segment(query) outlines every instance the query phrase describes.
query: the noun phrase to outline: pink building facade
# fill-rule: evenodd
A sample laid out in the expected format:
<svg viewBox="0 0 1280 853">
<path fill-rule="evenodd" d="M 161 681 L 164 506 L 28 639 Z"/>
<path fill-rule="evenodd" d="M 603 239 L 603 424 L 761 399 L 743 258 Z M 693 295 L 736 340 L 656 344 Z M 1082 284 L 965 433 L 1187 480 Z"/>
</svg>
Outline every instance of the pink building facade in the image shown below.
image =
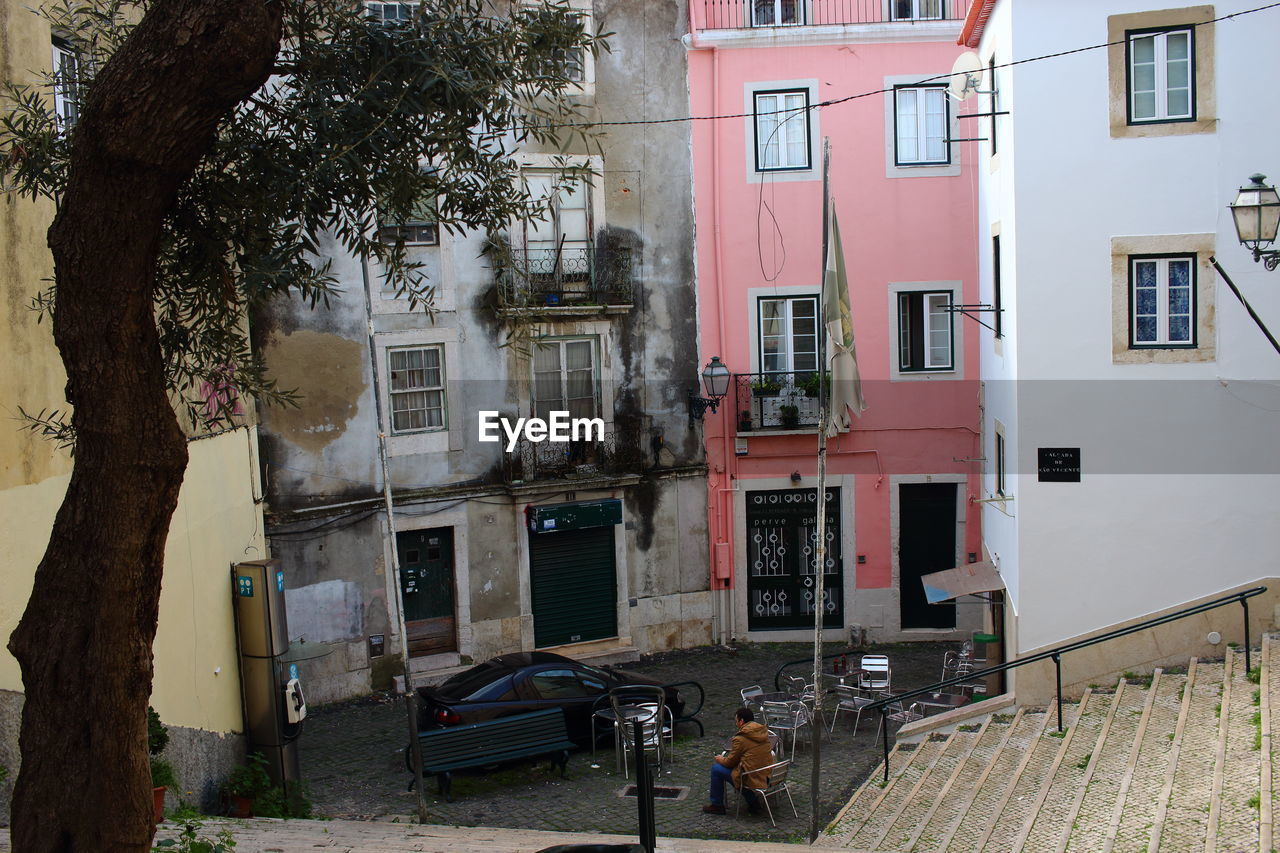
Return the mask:
<svg viewBox="0 0 1280 853">
<path fill-rule="evenodd" d="M 817 419 L 818 304 L 822 277 L 822 139 L 830 139 L 830 186 L 843 239 L 860 368 L 868 410 L 828 445 L 828 546 L 824 625 L 831 640 L 862 631 L 873 641 L 954 637 L 982 628 L 986 608 L 972 596 L 944 606 L 926 604 L 919 576 L 982 558 L 977 504 L 982 470 L 977 320 L 991 324 L 993 312 L 952 310 L 978 303 L 976 234 L 978 145 L 986 120 L 957 117 L 976 108 L 944 94 L 968 0 L 691 0 L 688 48 L 692 116 L 731 116 L 693 123 L 695 214 L 702 363 L 718 354 L 735 377 L 717 413 L 705 414 L 711 559 L 718 639 L 795 640 L 813 629 Z"/>
</svg>

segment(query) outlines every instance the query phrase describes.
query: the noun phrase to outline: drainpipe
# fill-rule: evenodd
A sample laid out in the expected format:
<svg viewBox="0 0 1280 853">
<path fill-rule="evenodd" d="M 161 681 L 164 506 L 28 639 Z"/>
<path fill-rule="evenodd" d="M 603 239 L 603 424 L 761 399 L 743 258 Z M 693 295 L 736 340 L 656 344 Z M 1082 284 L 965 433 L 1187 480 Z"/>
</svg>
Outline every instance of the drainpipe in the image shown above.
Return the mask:
<svg viewBox="0 0 1280 853">
<path fill-rule="evenodd" d="M 413 685 L 403 601 L 401 571 L 398 554 L 394 516 L 394 508 L 386 445 L 386 436 L 382 429 L 384 416 L 381 398 L 374 324 L 370 292 L 370 280 L 367 258 L 361 256 L 361 267 L 366 313 L 368 341 L 378 433 L 380 463 L 383 483 L 383 495 L 392 571 L 397 628 L 400 638 L 409 733 L 410 750 L 413 757 L 419 823 L 425 824 L 428 820 L 425 787 L 422 771 L 422 760 L 417 722 L 417 695 Z"/>
<path fill-rule="evenodd" d="M 720 122 L 712 122 L 711 163 L 714 277 L 713 282 L 719 351 L 723 353 L 726 339 L 723 297 L 723 255 L 721 217 L 720 142 Z M 728 508 L 730 500 L 725 493 L 735 491 L 735 486 L 720 487 L 708 508 L 715 523 L 710 559 L 714 573 L 717 543 L 724 542 L 732 554 L 731 513 Z M 712 65 L 711 100 L 713 115 L 718 105 L 719 95 L 719 50 L 715 45 L 707 46 L 701 43 L 695 12 L 696 0 L 689 0 L 687 5 L 689 31 L 684 43 L 691 50 L 711 50 Z M 720 631 L 719 642 L 724 642 L 736 635 L 736 623 L 732 588 L 721 589 L 716 597 Z M 733 451 L 725 413 L 717 413 L 722 425 L 720 440 L 723 465 L 722 479 L 729 484 L 736 481 L 736 456 Z"/>
</svg>

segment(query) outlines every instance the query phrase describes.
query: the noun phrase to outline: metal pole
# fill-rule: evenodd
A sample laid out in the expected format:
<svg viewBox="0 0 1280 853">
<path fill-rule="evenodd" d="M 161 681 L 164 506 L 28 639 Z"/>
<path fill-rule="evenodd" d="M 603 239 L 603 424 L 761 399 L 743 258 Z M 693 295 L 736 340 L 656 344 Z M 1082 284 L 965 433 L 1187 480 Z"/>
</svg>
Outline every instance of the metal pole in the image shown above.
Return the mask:
<svg viewBox="0 0 1280 853">
<path fill-rule="evenodd" d="M 1270 331 L 1245 298 L 1231 279 L 1212 255 L 1209 260 L 1219 274 L 1228 285 L 1233 293 L 1243 306 L 1251 318 L 1266 337 L 1276 351 L 1280 354 L 1280 345 Z"/>
<path fill-rule="evenodd" d="M 1240 600 L 1244 613 L 1244 647 L 1246 663 L 1246 675 L 1251 671 L 1251 652 L 1250 648 L 1251 644 L 1250 638 L 1249 617 L 1249 608 L 1247 599 L 1243 598 Z"/>
<path fill-rule="evenodd" d="M 655 808 L 653 779 L 645 755 L 645 745 L 643 733 L 643 723 L 639 720 L 632 720 L 635 765 L 637 769 L 637 792 L 640 844 L 649 853 L 654 853 L 656 846 Z M 660 716 L 654 722 L 658 725 L 659 751 L 661 748 L 661 721 Z"/>
<path fill-rule="evenodd" d="M 1052 657 L 1055 665 L 1056 673 L 1056 680 L 1057 692 L 1056 697 L 1057 705 L 1058 727 L 1059 732 L 1063 731 L 1062 683 L 1061 664 L 1061 655 L 1056 653 Z"/>
<path fill-rule="evenodd" d="M 814 711 L 811 723 L 812 759 L 810 793 L 810 823 L 809 842 L 813 842 L 819 834 L 819 799 L 821 764 L 820 760 L 822 725 L 821 719 L 822 685 L 822 631 L 825 608 L 824 578 L 826 559 L 826 426 L 828 402 L 823 388 L 826 372 L 824 345 L 824 319 L 822 307 L 824 299 L 819 298 L 818 359 L 819 414 L 815 532 L 816 536 L 814 572 L 814 628 L 813 667 Z M 830 139 L 823 138 L 823 220 L 822 255 L 824 290 L 828 247 L 829 185 Z"/>
<path fill-rule="evenodd" d="M 889 780 L 889 753 L 890 755 L 887 715 L 888 717 L 887 705 L 879 709 L 881 716 L 881 727 L 883 731 L 883 751 L 884 773 L 884 782 L 887 784 Z"/>
</svg>

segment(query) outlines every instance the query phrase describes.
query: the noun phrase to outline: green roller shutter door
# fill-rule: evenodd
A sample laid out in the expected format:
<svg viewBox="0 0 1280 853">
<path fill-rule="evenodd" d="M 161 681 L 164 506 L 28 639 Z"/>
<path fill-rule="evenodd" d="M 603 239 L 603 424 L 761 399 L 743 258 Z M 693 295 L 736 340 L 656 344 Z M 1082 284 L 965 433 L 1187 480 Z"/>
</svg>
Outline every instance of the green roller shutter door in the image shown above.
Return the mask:
<svg viewBox="0 0 1280 853">
<path fill-rule="evenodd" d="M 536 647 L 547 647 L 617 636 L 616 579 L 613 525 L 578 530 L 530 534 L 530 551 L 532 603 Z"/>
</svg>

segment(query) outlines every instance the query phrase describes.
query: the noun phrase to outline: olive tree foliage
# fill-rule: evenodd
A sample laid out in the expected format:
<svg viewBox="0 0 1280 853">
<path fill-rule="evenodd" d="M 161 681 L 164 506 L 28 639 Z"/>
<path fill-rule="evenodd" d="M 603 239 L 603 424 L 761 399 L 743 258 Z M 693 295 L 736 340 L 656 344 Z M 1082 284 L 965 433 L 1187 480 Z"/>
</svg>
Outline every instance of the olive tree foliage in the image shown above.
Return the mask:
<svg viewBox="0 0 1280 853">
<path fill-rule="evenodd" d="M 383 21 L 352 0 L 290 0 L 284 6 L 284 36 L 273 78 L 223 121 L 214 146 L 185 183 L 163 226 L 158 258 L 155 316 L 170 389 L 193 424 L 213 427 L 230 419 L 236 393 L 208 394 L 209 387 L 253 395 L 264 403 L 298 403 L 292 391 L 278 388 L 251 347 L 245 318 L 256 305 L 289 292 L 314 305 L 336 295 L 336 280 L 318 246 L 328 237 L 353 254 L 376 262 L 391 289 L 430 313 L 434 286 L 406 253 L 402 240 L 387 243 L 378 237 L 377 222 L 407 221 L 424 199 L 434 200 L 439 227 L 451 233 L 467 227 L 501 231 L 514 219 L 546 217 L 548 198 L 531 195 L 510 153 L 524 142 L 557 149 L 595 141 L 587 110 L 574 96 L 572 72 L 583 53 L 608 50 L 607 34 L 589 33 L 563 0 L 493 4 L 484 0 L 422 0 L 405 20 Z M 78 127 L 62 125 L 54 110 L 55 89 L 79 100 L 89 96 L 96 77 L 155 0 L 51 0 L 37 10 L 77 54 L 74 72 L 3 86 L 8 106 L 0 120 L 0 159 L 6 190 L 60 202 Z M 74 449 L 74 427 L 63 411 L 27 415 L 30 428 Z M 41 317 L 57 310 L 57 281 L 32 300 Z M 559 179 L 569 181 L 578 169 L 561 161 Z"/>
</svg>

